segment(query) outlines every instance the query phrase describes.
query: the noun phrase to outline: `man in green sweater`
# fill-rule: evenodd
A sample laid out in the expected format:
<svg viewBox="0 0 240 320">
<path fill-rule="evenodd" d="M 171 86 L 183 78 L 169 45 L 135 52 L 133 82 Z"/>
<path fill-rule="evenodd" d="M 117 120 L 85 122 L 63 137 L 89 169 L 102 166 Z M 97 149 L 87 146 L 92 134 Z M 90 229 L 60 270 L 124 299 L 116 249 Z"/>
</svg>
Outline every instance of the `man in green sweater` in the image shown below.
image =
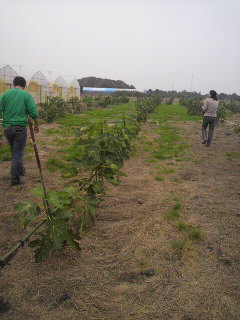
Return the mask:
<svg viewBox="0 0 240 320">
<path fill-rule="evenodd" d="M 24 175 L 23 158 L 24 149 L 26 144 L 27 136 L 27 117 L 29 116 L 33 119 L 35 124 L 34 128 L 35 132 L 39 132 L 38 113 L 34 101 L 32 97 L 29 93 L 24 91 L 26 84 L 26 80 L 22 77 L 16 76 L 13 81 L 14 88 L 7 91 L 2 94 L 0 98 L 0 114 L 3 113 L 3 124 L 2 124 L 4 132 L 10 146 L 12 154 L 11 181 L 11 185 L 17 185 L 21 184 L 20 177 Z"/>
</svg>

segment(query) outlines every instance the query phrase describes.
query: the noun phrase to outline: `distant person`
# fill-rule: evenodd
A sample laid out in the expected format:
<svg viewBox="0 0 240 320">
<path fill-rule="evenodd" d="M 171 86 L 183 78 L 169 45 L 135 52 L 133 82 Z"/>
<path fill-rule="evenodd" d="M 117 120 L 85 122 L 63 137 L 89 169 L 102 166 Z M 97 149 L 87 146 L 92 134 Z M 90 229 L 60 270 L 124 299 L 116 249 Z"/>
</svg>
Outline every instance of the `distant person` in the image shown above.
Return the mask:
<svg viewBox="0 0 240 320">
<path fill-rule="evenodd" d="M 207 99 L 205 100 L 204 105 L 202 108 L 204 117 L 203 116 L 202 133 L 202 143 L 207 145 L 205 146 L 210 147 L 211 143 L 213 136 L 214 129 L 216 122 L 218 103 L 217 95 L 216 91 L 212 90 L 211 90 L 209 94 Z M 209 125 L 209 131 L 207 135 L 207 128 Z"/>
<path fill-rule="evenodd" d="M 2 124 L 5 136 L 7 139 L 11 149 L 12 155 L 11 178 L 11 185 L 17 185 L 21 184 L 20 177 L 24 175 L 23 159 L 23 155 L 26 143 L 27 137 L 27 117 L 29 116 L 33 119 L 35 124 L 34 127 L 35 132 L 39 132 L 38 113 L 34 101 L 31 95 L 24 91 L 26 84 L 26 80 L 22 77 L 18 76 L 13 79 L 14 88 L 6 91 L 1 95 L 0 100 L 0 113 L 3 112 L 3 122 Z"/>
</svg>

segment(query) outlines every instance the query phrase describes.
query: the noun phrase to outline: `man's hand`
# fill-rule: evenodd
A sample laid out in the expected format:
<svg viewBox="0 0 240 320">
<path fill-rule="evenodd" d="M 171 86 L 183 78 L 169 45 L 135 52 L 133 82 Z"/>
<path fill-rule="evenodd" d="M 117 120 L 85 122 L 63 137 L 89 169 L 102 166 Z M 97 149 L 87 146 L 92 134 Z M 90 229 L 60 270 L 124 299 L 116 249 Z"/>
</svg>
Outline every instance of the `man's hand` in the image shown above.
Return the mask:
<svg viewBox="0 0 240 320">
<path fill-rule="evenodd" d="M 38 118 L 34 120 L 34 132 L 37 133 L 39 132 L 39 123 Z"/>
</svg>

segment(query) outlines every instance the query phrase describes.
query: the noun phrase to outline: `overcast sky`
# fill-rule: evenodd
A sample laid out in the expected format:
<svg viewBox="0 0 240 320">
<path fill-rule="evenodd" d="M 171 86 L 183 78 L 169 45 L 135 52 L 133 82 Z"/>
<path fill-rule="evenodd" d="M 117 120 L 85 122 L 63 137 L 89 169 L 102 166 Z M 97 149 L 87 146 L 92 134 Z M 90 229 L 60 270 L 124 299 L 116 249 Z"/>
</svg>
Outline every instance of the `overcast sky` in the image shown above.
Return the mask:
<svg viewBox="0 0 240 320">
<path fill-rule="evenodd" d="M 221 92 L 240 94 L 240 0 L 102 0 L 14 0 L 8 1 L 0 0 L 0 68 L 9 63 L 19 74 L 21 64 L 21 74 L 29 79 L 34 72 L 41 70 L 49 80 L 53 80 L 60 74 L 68 81 L 77 78 L 92 76 L 121 80 L 134 85 L 138 89 L 189 90 L 191 85 L 191 77 L 193 76 L 192 90 L 205 93 L 212 89 Z"/>
</svg>

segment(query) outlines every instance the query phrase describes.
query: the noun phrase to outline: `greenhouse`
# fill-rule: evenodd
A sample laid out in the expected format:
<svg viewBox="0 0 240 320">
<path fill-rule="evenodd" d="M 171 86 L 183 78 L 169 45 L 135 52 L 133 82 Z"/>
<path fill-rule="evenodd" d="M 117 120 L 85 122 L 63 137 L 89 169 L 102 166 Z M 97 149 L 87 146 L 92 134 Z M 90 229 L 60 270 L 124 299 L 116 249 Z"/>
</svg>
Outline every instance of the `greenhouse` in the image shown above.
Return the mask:
<svg viewBox="0 0 240 320">
<path fill-rule="evenodd" d="M 33 96 L 35 103 L 46 102 L 47 98 L 47 97 L 50 93 L 50 88 L 48 84 L 48 82 L 46 78 L 41 71 L 38 71 L 32 76 L 29 82 L 27 89 L 28 92 Z"/>
<path fill-rule="evenodd" d="M 18 75 L 15 70 L 8 65 L 6 65 L 6 66 L 0 69 L 0 94 L 1 94 L 5 91 L 12 88 L 13 86 L 13 79 Z"/>
</svg>

